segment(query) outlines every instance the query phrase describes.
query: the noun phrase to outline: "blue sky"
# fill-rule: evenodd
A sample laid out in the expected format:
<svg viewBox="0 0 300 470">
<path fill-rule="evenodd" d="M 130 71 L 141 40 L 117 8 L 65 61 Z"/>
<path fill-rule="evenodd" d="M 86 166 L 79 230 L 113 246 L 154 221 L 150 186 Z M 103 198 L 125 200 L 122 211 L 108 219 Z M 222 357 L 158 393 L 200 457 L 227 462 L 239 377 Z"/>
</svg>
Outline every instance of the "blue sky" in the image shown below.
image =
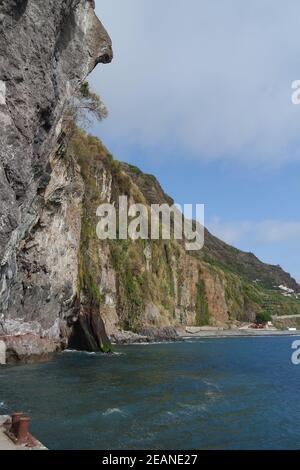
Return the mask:
<svg viewBox="0 0 300 470">
<path fill-rule="evenodd" d="M 291 82 L 300 78 L 300 35 L 299 30 L 300 2 L 293 0 L 282 2 L 270 0 L 253 0 L 247 3 L 236 0 L 150 0 L 96 0 L 96 11 L 112 37 L 115 57 L 111 65 L 98 67 L 89 80 L 102 97 L 111 114 L 105 122 L 94 125 L 93 132 L 100 137 L 116 158 L 138 165 L 142 170 L 156 175 L 164 188 L 178 203 L 205 203 L 206 225 L 214 234 L 243 250 L 253 252 L 265 262 L 279 264 L 300 281 L 300 217 L 298 207 L 300 192 L 300 107 L 291 104 Z"/>
</svg>

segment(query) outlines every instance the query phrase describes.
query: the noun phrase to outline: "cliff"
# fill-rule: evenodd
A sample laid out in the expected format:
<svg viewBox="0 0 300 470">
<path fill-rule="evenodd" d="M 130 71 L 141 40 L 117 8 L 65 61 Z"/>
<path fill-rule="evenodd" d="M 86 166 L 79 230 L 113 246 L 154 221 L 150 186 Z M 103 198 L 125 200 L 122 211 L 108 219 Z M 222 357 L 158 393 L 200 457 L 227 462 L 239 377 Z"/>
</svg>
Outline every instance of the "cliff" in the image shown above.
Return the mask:
<svg viewBox="0 0 300 470">
<path fill-rule="evenodd" d="M 99 63 L 109 63 L 112 58 L 111 40 L 95 14 L 93 1 L 87 0 L 1 0 L 0 5 L 0 58 L 0 202 L 0 334 L 5 335 L 10 349 L 10 337 L 27 334 L 29 351 L 34 341 L 40 342 L 40 337 L 45 338 L 46 350 L 60 348 L 65 335 L 60 333 L 72 323 L 73 313 L 73 304 L 77 291 L 78 265 L 77 261 L 80 238 L 80 206 L 83 188 L 79 170 L 74 162 L 60 157 L 63 145 L 62 117 L 66 104 L 88 74 Z"/>
<path fill-rule="evenodd" d="M 225 244 L 206 232 L 205 249 L 198 253 L 187 252 L 179 241 L 100 241 L 96 236 L 96 209 L 101 202 L 114 202 L 117 208 L 119 195 L 127 195 L 130 202 L 142 202 L 147 205 L 172 201 L 153 176 L 143 174 L 139 169 L 113 159 L 101 142 L 78 129 L 68 136 L 63 124 L 64 110 L 70 99 L 96 65 L 110 62 L 112 58 L 111 40 L 94 13 L 92 1 L 84 0 L 5 0 L 0 3 L 1 22 L 0 27 L 0 119 L 1 123 L 0 176 L 0 338 L 6 342 L 8 359 L 15 361 L 48 358 L 53 352 L 67 347 L 80 349 L 110 351 L 110 340 L 120 341 L 176 337 L 175 328 L 190 325 L 231 325 L 240 320 L 254 320 L 257 313 L 267 310 L 274 315 L 300 313 L 300 304 L 296 299 L 284 297 L 273 288 L 281 284 L 300 292 L 297 283 L 279 268 L 262 264 L 253 254 L 247 254 Z"/>
<path fill-rule="evenodd" d="M 151 204 L 172 204 L 172 200 L 163 190 L 154 176 L 142 173 L 138 168 L 116 161 L 98 139 L 78 130 L 71 140 L 69 150 L 80 166 L 85 188 L 83 203 L 80 262 L 80 293 L 86 299 L 93 299 L 103 320 L 108 334 L 113 340 L 126 340 L 121 330 L 132 331 L 151 338 L 154 329 L 158 329 L 158 336 L 169 338 L 172 327 L 209 325 L 231 327 L 236 321 L 254 321 L 258 313 L 265 312 L 279 315 L 300 313 L 300 301 L 295 298 L 284 297 L 276 287 L 283 283 L 299 293 L 299 284 L 279 267 L 264 264 L 251 254 L 244 253 L 223 243 L 206 231 L 204 250 L 187 252 L 181 242 L 175 240 L 165 241 L 130 240 L 100 241 L 96 235 L 96 210 L 99 204 L 107 202 L 113 203 L 118 210 L 119 195 L 127 195 L 129 203 L 144 203 L 149 209 Z"/>
</svg>

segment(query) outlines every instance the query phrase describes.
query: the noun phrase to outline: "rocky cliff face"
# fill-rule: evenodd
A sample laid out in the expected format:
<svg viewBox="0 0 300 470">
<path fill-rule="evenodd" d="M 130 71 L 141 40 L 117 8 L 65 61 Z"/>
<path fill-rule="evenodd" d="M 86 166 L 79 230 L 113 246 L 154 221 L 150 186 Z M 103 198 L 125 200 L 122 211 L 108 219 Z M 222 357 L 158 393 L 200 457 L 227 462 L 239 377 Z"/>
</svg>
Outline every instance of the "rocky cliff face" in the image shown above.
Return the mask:
<svg viewBox="0 0 300 470">
<path fill-rule="evenodd" d="M 206 233 L 205 249 L 199 253 L 188 253 L 178 241 L 112 241 L 100 242 L 96 236 L 96 209 L 101 202 L 113 202 L 117 207 L 119 195 L 127 195 L 130 202 L 155 203 L 172 202 L 153 176 L 144 174 L 137 168 L 115 161 L 100 141 L 78 130 L 66 136 L 62 118 L 66 104 L 88 74 L 99 62 L 107 63 L 113 58 L 110 38 L 94 13 L 92 0 L 0 0 L 0 235 L 0 339 L 6 342 L 7 356 L 12 361 L 46 358 L 54 351 L 69 347 L 88 350 L 110 350 L 110 340 L 122 341 L 161 338 L 169 339 L 176 336 L 175 328 L 188 325 L 230 325 L 239 320 L 253 320 L 258 312 L 270 308 L 273 313 L 299 313 L 299 302 L 284 298 L 271 290 L 281 283 L 299 292 L 298 284 L 279 268 L 265 265 L 252 255 L 240 252 Z M 259 278 L 260 284 L 254 283 Z"/>
<path fill-rule="evenodd" d="M 81 346 L 82 330 L 87 328 L 87 320 L 92 314 L 102 318 L 107 332 L 112 340 L 128 341 L 128 335 L 123 330 L 151 338 L 157 334 L 159 338 L 169 339 L 174 328 L 209 325 L 230 327 L 238 321 L 254 321 L 258 312 L 267 311 L 271 314 L 295 313 L 300 312 L 300 301 L 285 298 L 273 287 L 283 283 L 296 290 L 300 288 L 289 275 L 277 267 L 265 265 L 252 255 L 236 250 L 206 232 L 205 248 L 199 252 L 187 252 L 182 243 L 175 240 L 165 241 L 130 240 L 100 241 L 96 235 L 97 216 L 96 211 L 99 204 L 109 202 L 118 209 L 119 196 L 127 195 L 129 203 L 142 203 L 150 208 L 151 204 L 174 203 L 165 193 L 154 176 L 143 174 L 138 168 L 115 161 L 98 139 L 86 135 L 79 129 L 70 141 L 69 152 L 79 164 L 84 184 L 80 257 L 79 292 L 81 311 L 79 326 L 80 338 L 73 337 L 76 348 Z M 255 282 L 259 274 L 263 281 Z"/>
<path fill-rule="evenodd" d="M 80 238 L 81 215 L 80 210 L 83 187 L 78 168 L 74 162 L 63 157 L 62 116 L 66 103 L 77 88 L 98 63 L 109 63 L 112 58 L 111 40 L 101 23 L 95 15 L 93 1 L 85 0 L 1 0 L 0 9 L 0 176 L 0 334 L 8 336 L 26 333 L 53 340 L 53 349 L 59 343 L 62 329 L 69 324 L 73 314 L 73 303 L 77 289 L 77 257 Z"/>
</svg>

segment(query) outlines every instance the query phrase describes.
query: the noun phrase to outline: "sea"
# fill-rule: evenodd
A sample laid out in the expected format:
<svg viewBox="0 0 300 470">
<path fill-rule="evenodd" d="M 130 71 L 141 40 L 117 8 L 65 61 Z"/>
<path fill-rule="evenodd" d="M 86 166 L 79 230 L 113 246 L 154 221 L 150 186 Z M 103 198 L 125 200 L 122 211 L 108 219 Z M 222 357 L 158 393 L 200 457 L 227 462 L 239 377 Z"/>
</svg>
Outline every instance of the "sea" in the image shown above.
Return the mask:
<svg viewBox="0 0 300 470">
<path fill-rule="evenodd" d="M 205 339 L 171 343 L 116 346 L 113 355 L 69 351 L 59 354 L 51 362 L 31 365 L 12 365 L 0 367 L 0 415 L 22 410 L 31 417 L 31 432 L 48 447 L 55 450 L 68 449 L 119 450 L 126 449 L 182 450 L 223 449 L 300 449 L 300 365 L 292 364 L 293 342 L 300 338 L 290 337 L 252 337 L 244 338 Z"/>
</svg>

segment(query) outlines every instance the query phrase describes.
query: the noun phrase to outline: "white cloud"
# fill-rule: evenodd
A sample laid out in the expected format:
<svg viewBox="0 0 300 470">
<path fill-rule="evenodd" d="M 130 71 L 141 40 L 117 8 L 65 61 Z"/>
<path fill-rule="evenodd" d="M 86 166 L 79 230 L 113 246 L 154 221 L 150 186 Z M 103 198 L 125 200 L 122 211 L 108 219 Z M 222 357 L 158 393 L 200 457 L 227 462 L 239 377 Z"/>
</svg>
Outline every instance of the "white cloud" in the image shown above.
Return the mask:
<svg viewBox="0 0 300 470">
<path fill-rule="evenodd" d="M 206 226 L 216 236 L 230 244 L 235 244 L 240 243 L 246 240 L 250 240 L 255 244 L 266 244 L 296 241 L 300 240 L 300 222 L 296 221 L 268 220 L 260 222 L 240 221 L 221 221 L 221 219 L 217 217 L 213 217 Z"/>
<path fill-rule="evenodd" d="M 300 238 L 300 222 L 295 222 L 279 221 L 269 220 L 256 225 L 256 236 L 258 241 L 264 243 L 274 243 L 283 242 L 298 241 Z"/>
<path fill-rule="evenodd" d="M 251 223 L 246 221 L 244 222 L 222 222 L 220 218 L 216 217 L 213 217 L 208 224 L 207 227 L 213 234 L 217 236 L 222 240 L 230 244 L 235 244 L 241 241 L 244 235 L 249 233 L 251 231 L 252 225 Z"/>
<path fill-rule="evenodd" d="M 297 149 L 300 142 L 300 107 L 291 104 L 291 85 L 293 80 L 300 79 L 299 52 L 299 31 L 300 3 L 296 0 L 277 2 L 270 0 L 253 0 L 247 3 L 236 0 L 174 0 L 170 1 L 154 0 L 96 0 L 97 12 L 113 38 L 115 58 L 111 65 L 98 68 L 92 77 L 92 83 L 102 95 L 110 110 L 110 118 L 101 126 L 101 134 L 106 140 L 119 142 L 124 153 L 132 144 L 148 149 L 149 154 L 167 154 L 175 151 L 195 159 L 226 159 L 248 164 L 279 165 L 291 160 L 300 160 L 300 153 Z"/>
</svg>

